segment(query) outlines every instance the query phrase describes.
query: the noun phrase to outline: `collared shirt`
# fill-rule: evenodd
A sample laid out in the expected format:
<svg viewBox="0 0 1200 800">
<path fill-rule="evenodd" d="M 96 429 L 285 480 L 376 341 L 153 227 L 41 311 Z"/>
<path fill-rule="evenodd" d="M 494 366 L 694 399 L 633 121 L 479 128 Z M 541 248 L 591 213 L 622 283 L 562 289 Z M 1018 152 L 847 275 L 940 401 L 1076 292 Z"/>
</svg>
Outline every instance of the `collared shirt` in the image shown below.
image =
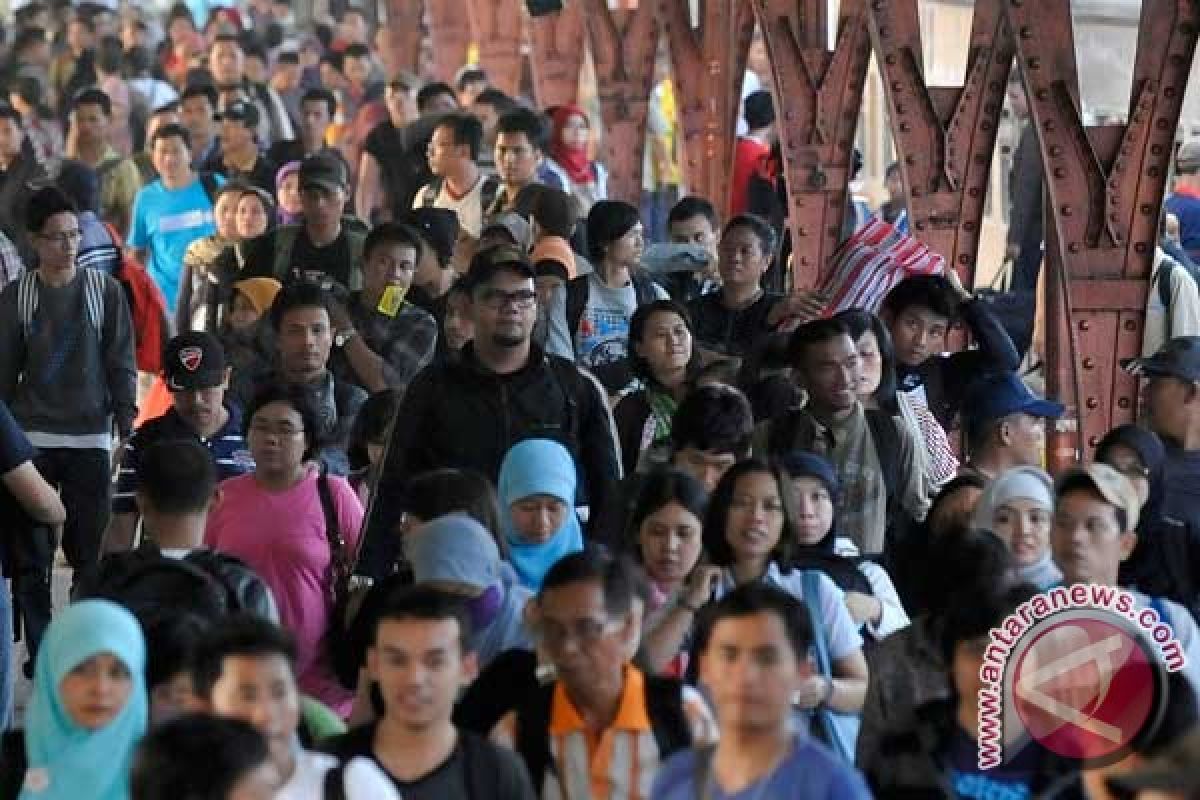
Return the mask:
<svg viewBox="0 0 1200 800">
<path fill-rule="evenodd" d="M 165 414 L 144 424 L 126 443 L 112 504 L 113 513 L 137 513 L 136 494 L 139 484 L 137 473 L 141 456 L 145 449 L 156 442 L 178 440 L 196 441 L 208 449 L 215 464 L 218 482 L 226 479 L 253 471 L 254 462 L 243 434 L 241 411 L 235 406 L 226 405 L 229 417 L 224 426 L 211 438 L 205 439 L 197 435 L 173 407 Z"/>
<path fill-rule="evenodd" d="M 383 360 L 383 376 L 388 387 L 403 393 L 417 373 L 431 362 L 435 353 L 439 327 L 431 314 L 406 301 L 392 317 L 375 308 L 366 307 L 361 293 L 355 293 L 348 310 L 354 325 L 368 347 Z M 344 354 L 339 352 L 334 363 L 334 371 L 340 377 L 353 383 L 362 384 Z"/>
</svg>

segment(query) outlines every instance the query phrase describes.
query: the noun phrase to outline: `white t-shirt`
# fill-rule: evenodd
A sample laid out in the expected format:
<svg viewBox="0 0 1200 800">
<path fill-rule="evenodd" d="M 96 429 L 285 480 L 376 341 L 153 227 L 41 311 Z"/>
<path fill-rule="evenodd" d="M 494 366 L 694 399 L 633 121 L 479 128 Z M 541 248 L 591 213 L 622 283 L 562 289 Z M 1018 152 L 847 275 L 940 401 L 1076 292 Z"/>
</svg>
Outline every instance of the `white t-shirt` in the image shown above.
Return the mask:
<svg viewBox="0 0 1200 800">
<path fill-rule="evenodd" d="M 324 800 L 324 775 L 338 764 L 337 758 L 326 754 L 302 750 L 297 753 L 296 768 L 290 779 L 277 793 L 276 800 Z M 399 794 L 390 780 L 372 761 L 364 758 L 354 758 L 348 762 L 343 772 L 345 795 L 349 800 L 399 800 Z"/>
<path fill-rule="evenodd" d="M 482 205 L 482 190 L 488 176 L 481 171 L 477 182 L 468 193 L 460 198 L 456 198 L 447 190 L 447 184 L 444 180 L 432 206 L 439 208 L 457 212 L 460 228 L 475 239 L 481 236 L 484 212 Z M 413 207 L 418 208 L 424 206 L 425 186 L 416 195 Z"/>
</svg>

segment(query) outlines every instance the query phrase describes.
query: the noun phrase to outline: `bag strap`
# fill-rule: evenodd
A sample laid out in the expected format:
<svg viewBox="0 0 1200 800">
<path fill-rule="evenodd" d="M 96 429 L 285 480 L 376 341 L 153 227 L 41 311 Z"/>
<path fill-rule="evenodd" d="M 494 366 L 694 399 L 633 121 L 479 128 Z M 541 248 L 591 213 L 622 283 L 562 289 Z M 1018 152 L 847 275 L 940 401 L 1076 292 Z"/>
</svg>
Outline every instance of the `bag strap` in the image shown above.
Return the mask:
<svg viewBox="0 0 1200 800">
<path fill-rule="evenodd" d="M 291 256 L 299 234 L 300 227 L 295 225 L 289 225 L 278 228 L 274 234 L 274 261 L 272 267 L 273 277 L 282 282 L 287 282 L 289 272 L 292 266 L 291 261 Z"/>
<path fill-rule="evenodd" d="M 715 744 L 695 749 L 695 760 L 693 772 L 693 783 L 697 800 L 712 800 L 713 760 L 715 753 Z"/>
<path fill-rule="evenodd" d="M 215 175 L 210 172 L 200 172 L 199 177 L 203 190 L 211 205 L 215 208 L 217 194 L 219 187 Z"/>
<path fill-rule="evenodd" d="M 1161 259 L 1154 278 L 1157 283 L 1158 294 L 1166 315 L 1166 325 L 1164 341 L 1170 340 L 1172 336 L 1172 291 L 1170 278 L 1177 264 L 1173 258 L 1166 256 Z"/>
<path fill-rule="evenodd" d="M 869 431 L 873 440 L 886 491 L 888 506 L 893 508 L 901 490 L 901 483 L 899 456 L 900 452 L 900 439 L 895 418 L 886 412 L 876 409 L 864 409 Z"/>
<path fill-rule="evenodd" d="M 346 762 L 340 762 L 336 765 L 325 772 L 323 783 L 323 791 L 322 795 L 325 800 L 347 800 L 344 777 Z"/>
<path fill-rule="evenodd" d="M 326 467 L 322 464 L 317 480 L 318 493 L 325 519 L 325 534 L 329 544 L 331 557 L 330 566 L 330 589 L 334 605 L 345 594 L 345 590 L 348 586 L 351 568 L 347 546 L 339 524 Z"/>
<path fill-rule="evenodd" d="M 572 343 L 572 350 L 575 346 L 574 343 L 588 299 L 590 291 L 587 275 L 577 277 L 566 284 L 566 317 L 568 328 L 568 333 Z"/>
<path fill-rule="evenodd" d="M 820 592 L 820 586 L 819 573 L 813 570 L 803 570 L 801 574 L 804 599 L 804 605 L 807 611 L 812 629 L 813 642 L 819 674 L 827 678 L 832 678 L 831 663 L 824 625 L 817 610 L 817 603 Z"/>
</svg>

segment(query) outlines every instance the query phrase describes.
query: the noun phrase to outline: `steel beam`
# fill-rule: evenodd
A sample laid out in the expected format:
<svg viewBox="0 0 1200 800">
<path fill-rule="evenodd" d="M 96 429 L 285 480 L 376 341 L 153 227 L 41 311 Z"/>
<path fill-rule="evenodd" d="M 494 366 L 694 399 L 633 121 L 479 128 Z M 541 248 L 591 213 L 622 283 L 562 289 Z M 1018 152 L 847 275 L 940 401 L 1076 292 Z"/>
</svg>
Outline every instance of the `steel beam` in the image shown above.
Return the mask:
<svg viewBox="0 0 1200 800">
<path fill-rule="evenodd" d="M 925 82 L 918 0 L 870 0 L 871 34 L 888 104 L 890 127 L 899 158 L 912 234 L 952 263 L 968 287 L 973 283 L 992 160 L 1015 47 L 999 0 L 982 0 L 975 5 L 964 86 L 931 88 Z"/>
<path fill-rule="evenodd" d="M 475 25 L 480 63 L 487 71 L 491 84 L 512 97 L 518 96 L 524 63 L 522 50 L 525 13 L 522 0 L 469 0 L 470 15 Z"/>
<path fill-rule="evenodd" d="M 775 106 L 785 161 L 790 225 L 793 246 L 792 283 L 797 290 L 816 286 L 830 269 L 830 259 L 840 242 L 852 165 L 852 155 L 870 54 L 866 0 L 842 0 L 835 49 L 829 52 L 826 42 L 828 12 L 826 0 L 753 0 L 753 5 L 772 65 Z"/>
<path fill-rule="evenodd" d="M 680 101 L 678 105 L 682 132 L 682 167 L 690 192 L 710 199 L 720 210 L 727 207 L 742 83 L 755 24 L 754 13 L 749 0 L 708 0 L 704 4 L 699 28 L 692 28 L 689 0 L 662 0 L 664 26 L 670 48 Z"/>
<path fill-rule="evenodd" d="M 388 0 L 387 45 L 393 55 L 390 63 L 415 75 L 420 71 L 420 55 L 422 40 L 422 22 L 424 11 L 424 3 L 420 0 Z"/>
<path fill-rule="evenodd" d="M 1047 393 L 1067 404 L 1068 412 L 1050 437 L 1048 454 L 1051 467 L 1061 467 L 1087 455 L 1106 431 L 1135 417 L 1136 381 L 1119 368 L 1119 360 L 1140 353 L 1148 285 L 1175 135 L 1200 26 L 1196 0 L 1143 0 L 1128 124 L 1088 129 L 1083 123 L 1069 0 L 1005 0 L 1006 15 L 1017 42 L 1019 63 L 1047 179 L 1046 340 Z"/>
<path fill-rule="evenodd" d="M 465 64 L 470 46 L 475 39 L 475 28 L 472 18 L 470 3 L 446 2 L 442 0 L 430 0 L 427 5 L 435 72 L 438 80 L 452 82 L 457 71 Z"/>
<path fill-rule="evenodd" d="M 532 18 L 530 22 L 531 40 L 531 70 L 536 103 L 542 109 L 576 102 L 581 71 L 586 52 L 583 12 L 579 3 L 567 3 L 560 12 Z"/>
<path fill-rule="evenodd" d="M 609 197 L 637 204 L 641 191 L 648 105 L 653 87 L 655 61 L 659 32 L 657 3 L 652 0 L 642 0 L 634 10 L 610 11 L 605 0 L 584 0 L 585 23 L 591 45 L 605 134 L 603 145 L 610 174 L 608 185 Z"/>
</svg>

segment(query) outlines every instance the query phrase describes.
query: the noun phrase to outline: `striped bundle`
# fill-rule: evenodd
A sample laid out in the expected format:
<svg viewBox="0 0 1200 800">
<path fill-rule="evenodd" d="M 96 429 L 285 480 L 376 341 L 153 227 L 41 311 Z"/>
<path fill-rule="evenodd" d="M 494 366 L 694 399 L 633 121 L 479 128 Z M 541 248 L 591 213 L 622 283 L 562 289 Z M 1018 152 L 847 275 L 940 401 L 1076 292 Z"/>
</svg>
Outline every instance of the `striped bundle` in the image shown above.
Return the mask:
<svg viewBox="0 0 1200 800">
<path fill-rule="evenodd" d="M 945 259 L 914 238 L 898 231 L 891 225 L 878 218 L 872 218 L 841 245 L 833 260 L 833 268 L 827 281 L 819 290 L 831 299 L 825 310 L 826 316 L 854 308 L 877 312 L 888 291 L 908 276 L 940 274 L 945 272 Z"/>
</svg>

